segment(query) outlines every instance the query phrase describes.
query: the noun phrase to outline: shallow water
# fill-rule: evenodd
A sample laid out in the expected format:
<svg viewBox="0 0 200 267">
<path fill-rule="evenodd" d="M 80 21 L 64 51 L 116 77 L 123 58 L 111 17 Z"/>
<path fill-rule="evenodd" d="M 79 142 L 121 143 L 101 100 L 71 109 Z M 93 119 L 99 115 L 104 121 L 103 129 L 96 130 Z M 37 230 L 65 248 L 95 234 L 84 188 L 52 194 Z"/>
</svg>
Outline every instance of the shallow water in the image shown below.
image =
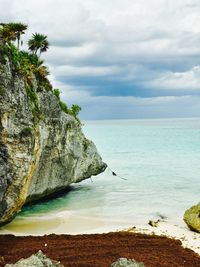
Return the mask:
<svg viewBox="0 0 200 267">
<path fill-rule="evenodd" d="M 185 210 L 200 201 L 200 119 L 166 119 L 164 120 L 133 120 L 111 121 L 95 121 L 85 122 L 83 130 L 87 137 L 94 141 L 103 159 L 108 165 L 110 169 L 116 172 L 118 176 L 112 176 L 111 171 L 108 169 L 102 174 L 82 182 L 73 186 L 73 190 L 65 195 L 51 201 L 25 208 L 12 223 L 2 229 L 15 232 L 36 230 L 44 233 L 46 227 L 50 230 L 46 232 L 65 233 L 84 232 L 92 229 L 97 231 L 105 229 L 113 229 L 148 223 L 149 219 L 157 219 L 163 216 L 168 223 L 182 224 L 182 217 Z M 127 179 L 123 181 L 120 177 Z"/>
</svg>

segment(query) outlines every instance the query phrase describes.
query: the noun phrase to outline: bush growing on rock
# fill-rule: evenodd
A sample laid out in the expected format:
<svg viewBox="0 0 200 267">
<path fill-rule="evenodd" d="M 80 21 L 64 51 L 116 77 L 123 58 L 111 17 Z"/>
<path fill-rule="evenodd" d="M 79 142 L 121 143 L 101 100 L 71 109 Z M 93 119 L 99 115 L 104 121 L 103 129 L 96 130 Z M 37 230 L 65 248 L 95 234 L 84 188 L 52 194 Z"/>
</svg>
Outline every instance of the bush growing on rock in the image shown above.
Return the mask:
<svg viewBox="0 0 200 267">
<path fill-rule="evenodd" d="M 49 48 L 49 43 L 46 35 L 38 33 L 33 34 L 31 39 L 28 42 L 28 47 L 29 51 L 20 51 L 20 45 L 21 35 L 25 34 L 25 30 L 29 27 L 25 24 L 21 23 L 9 23 L 0 23 L 0 63 L 6 64 L 6 56 L 12 63 L 12 72 L 16 75 L 20 75 L 23 79 L 27 87 L 33 87 L 34 79 L 36 79 L 38 83 L 38 93 L 44 90 L 48 91 L 52 91 L 54 95 L 58 98 L 60 107 L 64 112 L 73 116 L 77 121 L 79 125 L 80 121 L 77 116 L 81 110 L 79 106 L 74 104 L 71 108 L 68 108 L 66 104 L 60 100 L 60 93 L 59 89 L 53 89 L 51 84 L 47 77 L 50 74 L 48 68 L 44 65 L 44 61 L 40 59 L 41 53 L 46 52 Z M 28 89 L 28 94 L 33 100 L 32 102 L 34 103 L 33 112 L 34 117 L 38 115 L 39 110 L 36 98 L 33 99 L 35 93 Z M 14 45 L 17 40 L 17 47 Z"/>
</svg>

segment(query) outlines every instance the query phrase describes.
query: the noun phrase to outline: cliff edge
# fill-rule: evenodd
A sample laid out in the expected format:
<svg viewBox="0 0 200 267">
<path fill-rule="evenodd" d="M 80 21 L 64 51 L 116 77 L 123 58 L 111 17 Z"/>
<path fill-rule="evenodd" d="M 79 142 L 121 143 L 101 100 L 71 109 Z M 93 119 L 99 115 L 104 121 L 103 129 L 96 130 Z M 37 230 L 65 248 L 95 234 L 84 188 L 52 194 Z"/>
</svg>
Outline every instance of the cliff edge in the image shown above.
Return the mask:
<svg viewBox="0 0 200 267">
<path fill-rule="evenodd" d="M 37 200 L 52 193 L 63 189 L 71 183 L 76 183 L 104 171 L 106 167 L 98 153 L 93 142 L 86 139 L 81 130 L 80 123 L 74 116 L 65 113 L 62 109 L 58 98 L 51 90 L 41 83 L 37 75 L 31 72 L 31 82 L 27 82 L 16 68 L 8 57 L 4 57 L 0 64 L 0 224 L 6 223 L 12 220 L 26 202 Z"/>
</svg>

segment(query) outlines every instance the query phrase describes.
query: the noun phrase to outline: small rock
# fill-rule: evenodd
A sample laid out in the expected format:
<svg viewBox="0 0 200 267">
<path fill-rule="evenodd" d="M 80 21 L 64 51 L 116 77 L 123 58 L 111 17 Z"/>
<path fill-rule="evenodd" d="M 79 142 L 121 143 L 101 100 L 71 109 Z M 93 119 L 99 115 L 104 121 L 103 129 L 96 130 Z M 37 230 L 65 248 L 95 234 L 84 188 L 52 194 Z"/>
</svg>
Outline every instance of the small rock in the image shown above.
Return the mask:
<svg viewBox="0 0 200 267">
<path fill-rule="evenodd" d="M 159 213 L 158 215 L 161 220 L 164 221 L 167 219 L 167 216 L 164 215 Z"/>
<path fill-rule="evenodd" d="M 46 257 L 46 256 L 42 251 L 38 251 L 37 253 L 26 259 L 22 259 L 17 262 L 18 263 L 12 264 L 6 264 L 5 267 L 64 267 L 60 262 L 52 260 Z"/>
<path fill-rule="evenodd" d="M 151 220 L 149 220 L 148 224 L 153 227 L 158 227 L 158 222 L 159 224 L 160 220 L 155 221 Z"/>
<path fill-rule="evenodd" d="M 110 267 L 145 267 L 143 263 L 139 263 L 137 262 L 133 259 L 119 258 L 116 262 L 112 263 Z"/>
</svg>

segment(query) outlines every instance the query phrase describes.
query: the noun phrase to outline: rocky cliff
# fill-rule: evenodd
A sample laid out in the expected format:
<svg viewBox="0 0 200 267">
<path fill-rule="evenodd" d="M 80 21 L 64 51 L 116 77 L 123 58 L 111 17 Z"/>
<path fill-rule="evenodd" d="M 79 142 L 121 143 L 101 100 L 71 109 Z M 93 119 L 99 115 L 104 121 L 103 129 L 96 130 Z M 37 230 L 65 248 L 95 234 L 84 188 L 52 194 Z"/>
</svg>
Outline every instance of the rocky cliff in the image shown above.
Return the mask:
<svg viewBox="0 0 200 267">
<path fill-rule="evenodd" d="M 26 202 L 37 200 L 44 196 L 65 188 L 68 184 L 80 182 L 82 180 L 98 174 L 104 171 L 107 165 L 102 161 L 93 142 L 86 139 L 81 130 L 79 123 L 73 116 L 69 115 L 62 111 L 59 103 L 59 99 L 53 94 L 52 90 L 46 90 L 38 81 L 33 74 L 31 78 L 31 86 L 29 86 L 19 74 L 15 70 L 10 60 L 7 58 L 4 63 L 0 63 L 0 224 L 6 223 L 12 220 Z"/>
</svg>

